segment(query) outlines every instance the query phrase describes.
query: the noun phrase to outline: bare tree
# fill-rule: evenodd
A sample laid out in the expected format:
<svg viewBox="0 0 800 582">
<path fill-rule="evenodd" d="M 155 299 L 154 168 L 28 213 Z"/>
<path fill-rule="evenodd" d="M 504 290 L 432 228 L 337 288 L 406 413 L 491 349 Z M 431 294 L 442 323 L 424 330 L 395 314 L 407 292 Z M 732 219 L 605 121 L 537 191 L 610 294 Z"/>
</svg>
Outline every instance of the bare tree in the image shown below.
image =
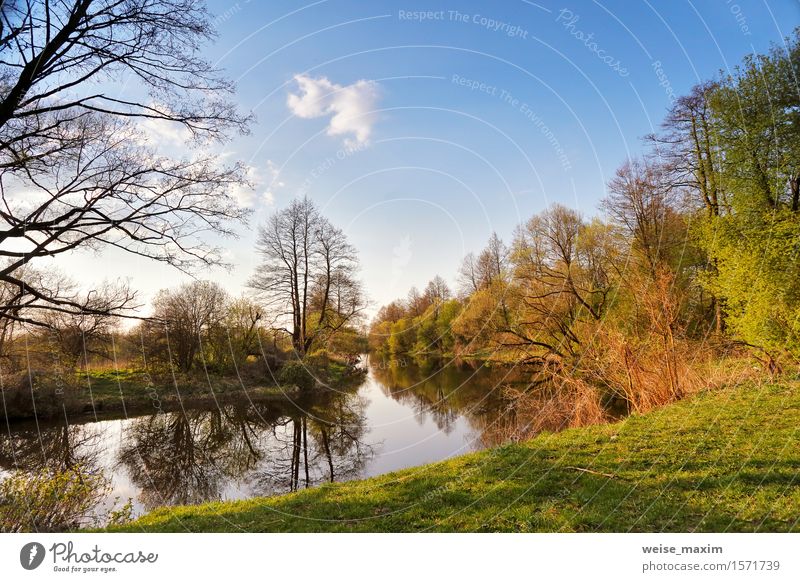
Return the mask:
<svg viewBox="0 0 800 582">
<path fill-rule="evenodd" d="M 0 316 L 46 326 L 43 310 L 70 313 L 123 313 L 135 306 L 132 293 L 117 304 L 99 307 L 26 276 L 25 266 L 43 257 L 49 257 L 80 248 L 116 248 L 188 270 L 196 266 L 219 264 L 221 255 L 204 240 L 206 233 L 234 235 L 229 221 L 243 221 L 247 215 L 230 194 L 231 188 L 244 182 L 241 166 L 222 167 L 212 154 L 197 154 L 182 160 L 165 157 L 142 139 L 141 122 L 158 123 L 185 129 L 197 145 L 225 140 L 233 130 L 245 131 L 248 119 L 238 114 L 229 99 L 233 88 L 199 54 L 202 45 L 214 35 L 203 3 L 196 0 L 43 0 L 2 2 L 0 42 L 0 257 L 6 261 L 0 269 L 0 280 L 14 290 L 0 304 Z M 124 97 L 112 95 L 108 89 L 130 77 L 141 90 Z"/>
<path fill-rule="evenodd" d="M 332 225 L 322 217 L 315 233 L 320 274 L 312 291 L 311 307 L 317 317 L 314 326 L 317 334 L 325 333 L 329 336 L 355 320 L 365 308 L 365 298 L 360 282 L 353 276 L 358 267 L 356 249 L 348 243 L 345 233 Z M 314 338 L 310 338 L 308 348 Z"/>
<path fill-rule="evenodd" d="M 486 246 L 477 257 L 471 252 L 464 259 L 460 268 L 458 279 L 461 293 L 468 295 L 482 289 L 490 287 L 495 283 L 506 279 L 508 268 L 509 250 L 496 233 L 492 233 Z"/>
<path fill-rule="evenodd" d="M 429 305 L 429 298 L 427 298 L 422 294 L 416 286 L 412 286 L 408 292 L 406 302 L 409 314 L 412 317 L 417 317 L 423 314 Z"/>
<path fill-rule="evenodd" d="M 221 353 L 225 352 L 238 367 L 245 362 L 248 356 L 261 356 L 259 335 L 265 322 L 265 311 L 257 302 L 243 296 L 230 302 L 227 307 L 223 327 L 224 336 L 223 340 L 224 348 L 217 350 Z"/>
<path fill-rule="evenodd" d="M 505 279 L 507 269 L 507 265 L 509 250 L 496 233 L 492 233 L 486 247 L 480 254 L 477 260 L 477 270 L 479 279 L 483 288 L 491 287 L 495 283 Z"/>
<path fill-rule="evenodd" d="M 321 334 L 332 333 L 360 317 L 366 304 L 360 286 L 354 276 L 357 266 L 356 251 L 347 241 L 343 232 L 331 225 L 308 198 L 293 200 L 287 208 L 274 214 L 259 230 L 257 250 L 263 260 L 248 283 L 263 299 L 266 305 L 291 322 L 290 326 L 282 329 L 291 336 L 293 347 L 298 354 L 304 355 Z"/>
<path fill-rule="evenodd" d="M 8 311 L 17 317 L 0 317 L 0 358 L 9 358 L 8 350 L 19 327 L 18 317 L 21 310 L 21 301 L 16 287 L 5 282 L 0 282 L 0 303 L 7 306 Z"/>
<path fill-rule="evenodd" d="M 711 99 L 720 87 L 718 82 L 707 81 L 694 86 L 687 95 L 679 97 L 669 111 L 662 125 L 662 132 L 648 136 L 648 141 L 655 146 L 655 151 L 669 169 L 671 182 L 677 186 L 685 186 L 693 196 L 695 205 L 702 205 L 711 220 L 729 213 L 731 209 L 729 195 L 723 187 L 722 170 L 724 157 L 719 137 L 718 121 L 715 117 Z M 711 294 L 711 305 L 714 315 L 715 331 L 719 336 L 725 329 L 724 312 L 724 298 Z M 717 260 L 712 259 L 706 267 L 712 275 L 718 272 Z"/>
<path fill-rule="evenodd" d="M 88 366 L 90 356 L 98 356 L 102 358 L 110 358 L 109 348 L 110 336 L 116 331 L 117 319 L 108 313 L 109 301 L 115 300 L 115 289 L 106 287 L 102 292 L 84 298 L 82 302 L 90 308 L 80 313 L 70 313 L 59 311 L 49 311 L 44 314 L 47 327 L 42 332 L 52 347 L 58 349 L 63 356 L 68 369 L 74 369 L 80 362 Z"/>
<path fill-rule="evenodd" d="M 712 82 L 704 82 L 693 87 L 688 95 L 679 97 L 670 109 L 663 123 L 661 133 L 648 136 L 648 141 L 655 146 L 656 153 L 665 163 L 671 174 L 670 178 L 676 185 L 689 187 L 696 194 L 710 217 L 719 216 L 727 203 L 721 184 L 720 173 L 721 156 L 715 133 L 714 121 L 710 98 L 717 89 L 719 84 Z"/>
<path fill-rule="evenodd" d="M 196 281 L 183 285 L 175 290 L 162 290 L 154 301 L 153 321 L 146 325 L 153 326 L 153 331 L 167 342 L 173 361 L 182 372 L 189 372 L 194 366 L 196 358 L 200 352 L 204 338 L 208 340 L 211 331 L 219 327 L 226 317 L 229 298 L 227 294 L 218 284 L 207 281 Z"/>
<path fill-rule="evenodd" d="M 463 259 L 458 272 L 457 281 L 459 286 L 458 291 L 462 296 L 466 297 L 476 292 L 481 288 L 481 284 L 478 269 L 478 261 L 474 253 L 470 252 Z"/>
<path fill-rule="evenodd" d="M 632 160 L 622 165 L 608 185 L 609 195 L 602 201 L 602 206 L 609 214 L 613 221 L 623 229 L 631 245 L 635 259 L 641 262 L 653 279 L 660 267 L 670 265 L 672 256 L 685 242 L 685 231 L 676 224 L 682 222 L 676 211 L 677 197 L 675 184 L 669 179 L 668 171 L 663 165 L 645 160 Z"/>
<path fill-rule="evenodd" d="M 423 296 L 429 305 L 439 305 L 451 298 L 451 292 L 445 280 L 441 276 L 437 275 L 427 284 Z"/>
</svg>

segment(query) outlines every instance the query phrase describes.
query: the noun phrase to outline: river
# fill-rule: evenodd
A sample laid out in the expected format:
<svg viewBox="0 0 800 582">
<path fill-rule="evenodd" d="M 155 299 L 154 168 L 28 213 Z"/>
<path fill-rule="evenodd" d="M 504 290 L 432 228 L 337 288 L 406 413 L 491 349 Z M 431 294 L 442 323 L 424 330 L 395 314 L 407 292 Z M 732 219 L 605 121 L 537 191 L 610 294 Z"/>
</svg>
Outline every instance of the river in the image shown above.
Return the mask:
<svg viewBox="0 0 800 582">
<path fill-rule="evenodd" d="M 279 494 L 334 481 L 363 478 L 444 459 L 504 442 L 513 431 L 514 413 L 504 392 L 508 386 L 524 386 L 525 372 L 512 369 L 428 362 L 422 365 L 404 360 L 366 362 L 367 373 L 362 384 L 342 391 L 335 390 L 283 402 L 255 405 L 245 402 L 213 408 L 197 408 L 101 421 L 86 417 L 43 423 L 12 424 L 0 447 L 0 470 L 6 472 L 14 467 L 32 471 L 42 467 L 61 468 L 79 465 L 85 470 L 102 473 L 108 486 L 93 512 L 98 517 L 130 500 L 134 517 L 162 505 L 195 504 L 211 500 L 229 500 Z"/>
</svg>

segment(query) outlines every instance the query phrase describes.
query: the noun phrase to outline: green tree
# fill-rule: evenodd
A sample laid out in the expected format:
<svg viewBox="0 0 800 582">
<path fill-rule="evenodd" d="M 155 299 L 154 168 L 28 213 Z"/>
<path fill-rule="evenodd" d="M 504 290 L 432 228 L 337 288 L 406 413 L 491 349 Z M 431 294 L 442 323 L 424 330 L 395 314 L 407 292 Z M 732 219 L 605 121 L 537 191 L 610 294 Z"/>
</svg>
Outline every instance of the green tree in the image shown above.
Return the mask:
<svg viewBox="0 0 800 582">
<path fill-rule="evenodd" d="M 388 349 L 390 354 L 395 355 L 407 354 L 412 351 L 416 338 L 416 331 L 413 325 L 413 320 L 408 318 L 402 318 L 392 324 L 390 330 L 390 334 L 388 340 Z"/>
<path fill-rule="evenodd" d="M 717 266 L 716 272 L 706 274 L 703 279 L 708 289 L 725 299 L 727 318 L 734 338 L 773 353 L 786 351 L 800 355 L 800 270 L 798 259 L 800 248 L 800 96 L 796 83 L 800 70 L 800 34 L 795 31 L 795 36 L 787 41 L 787 47 L 775 47 L 767 55 L 749 56 L 734 72 L 723 79 L 711 99 L 719 147 L 723 153 L 721 175 L 725 189 L 730 192 L 730 212 L 712 218 L 702 225 L 701 238 L 704 247 Z"/>
</svg>

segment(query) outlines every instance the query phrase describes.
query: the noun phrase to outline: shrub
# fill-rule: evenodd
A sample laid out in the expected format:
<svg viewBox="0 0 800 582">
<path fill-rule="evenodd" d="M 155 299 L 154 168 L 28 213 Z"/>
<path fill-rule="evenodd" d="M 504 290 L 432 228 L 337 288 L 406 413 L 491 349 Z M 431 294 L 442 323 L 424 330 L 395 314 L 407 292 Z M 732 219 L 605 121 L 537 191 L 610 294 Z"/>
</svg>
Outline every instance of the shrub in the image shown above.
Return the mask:
<svg viewBox="0 0 800 582">
<path fill-rule="evenodd" d="M 332 357 L 332 356 L 326 349 L 318 349 L 305 356 L 304 361 L 307 365 L 316 368 L 323 368 L 328 366 Z"/>
<path fill-rule="evenodd" d="M 0 532 L 50 532 L 76 529 L 90 520 L 93 509 L 109 491 L 110 484 L 101 474 L 85 471 L 77 466 L 63 471 L 54 471 L 50 469 L 42 469 L 32 474 L 20 471 L 14 473 L 0 483 Z"/>
<path fill-rule="evenodd" d="M 304 390 L 309 390 L 313 388 L 316 382 L 315 378 L 305 363 L 300 361 L 292 361 L 284 363 L 278 375 L 278 380 L 281 385 L 295 385 Z"/>
<path fill-rule="evenodd" d="M 63 409 L 73 410 L 81 400 L 79 393 L 81 388 L 77 378 L 73 375 L 67 375 L 39 370 L 20 372 L 6 379 L 2 388 L 4 394 L 6 414 L 8 418 L 26 418 L 32 416 L 35 408 L 38 418 L 48 418 L 62 413 Z"/>
</svg>

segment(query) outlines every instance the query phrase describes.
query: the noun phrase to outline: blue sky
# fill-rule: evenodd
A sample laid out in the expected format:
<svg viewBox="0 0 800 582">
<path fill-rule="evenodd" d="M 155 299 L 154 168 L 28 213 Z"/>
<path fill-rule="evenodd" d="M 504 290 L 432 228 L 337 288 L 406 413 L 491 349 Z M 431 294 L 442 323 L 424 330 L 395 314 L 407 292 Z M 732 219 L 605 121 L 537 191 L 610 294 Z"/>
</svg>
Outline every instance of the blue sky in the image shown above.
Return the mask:
<svg viewBox="0 0 800 582">
<path fill-rule="evenodd" d="M 800 25 L 800 10 L 796 1 L 703 0 L 530 2 L 523 0 L 496 2 L 363 2 L 336 0 L 312 2 L 211 0 L 218 40 L 206 53 L 236 81 L 239 106 L 257 116 L 251 135 L 233 140 L 226 153 L 249 164 L 257 189 L 241 196 L 255 211 L 250 228 L 242 229 L 239 241 L 224 241 L 235 270 L 200 275 L 218 280 L 238 294 L 257 261 L 252 251 L 256 225 L 299 193 L 308 193 L 359 249 L 365 286 L 377 306 L 405 293 L 411 285 L 423 286 L 437 272 L 453 283 L 460 258 L 481 248 L 493 230 L 508 241 L 516 225 L 555 200 L 592 216 L 614 170 L 629 156 L 641 152 L 641 137 L 657 128 L 672 96 L 684 94 L 693 84 L 735 66 L 746 53 L 763 52 Z M 168 269 L 127 258 L 118 262 L 110 256 L 93 270 L 99 277 L 129 276 L 147 299 L 156 289 L 177 283 L 182 278 Z"/>
</svg>

